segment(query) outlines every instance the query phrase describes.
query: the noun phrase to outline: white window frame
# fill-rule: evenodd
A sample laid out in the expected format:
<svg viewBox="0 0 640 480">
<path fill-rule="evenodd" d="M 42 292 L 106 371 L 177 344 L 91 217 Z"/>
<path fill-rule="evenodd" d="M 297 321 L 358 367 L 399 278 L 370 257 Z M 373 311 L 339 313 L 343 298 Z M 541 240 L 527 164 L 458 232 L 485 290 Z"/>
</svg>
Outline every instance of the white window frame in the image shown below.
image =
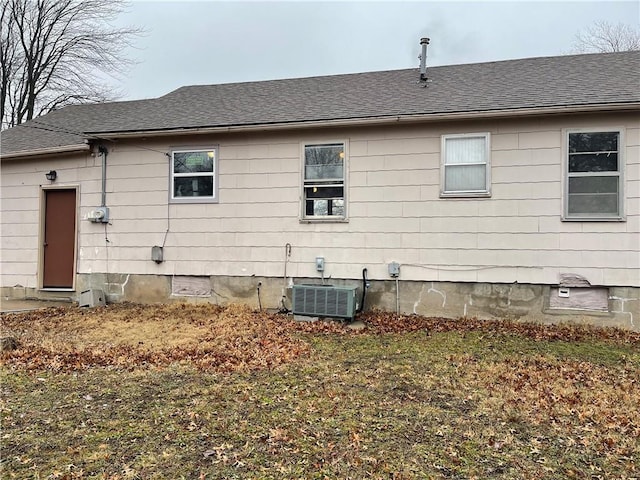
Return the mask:
<svg viewBox="0 0 640 480">
<path fill-rule="evenodd" d="M 218 161 L 219 151 L 218 146 L 183 146 L 179 147 L 171 148 L 169 155 L 169 199 L 170 203 L 218 203 Z M 189 153 L 192 152 L 213 152 L 214 156 L 211 172 L 198 172 L 174 173 L 174 155 L 177 153 Z M 213 196 L 178 197 L 175 196 L 175 178 L 181 177 L 212 177 L 213 187 Z"/>
<path fill-rule="evenodd" d="M 305 141 L 300 143 L 301 172 L 301 185 L 300 196 L 301 200 L 300 219 L 301 223 L 330 222 L 339 223 L 348 221 L 348 204 L 347 197 L 349 148 L 347 139 L 332 140 L 317 140 Z M 342 181 L 344 209 L 344 215 L 306 216 L 306 192 L 305 187 L 313 186 L 314 183 L 321 185 L 323 181 L 305 180 L 305 167 L 306 163 L 305 152 L 306 147 L 311 146 L 330 146 L 333 145 L 342 145 L 344 154 L 343 165 L 343 175 L 342 179 L 332 179 L 332 181 Z"/>
<path fill-rule="evenodd" d="M 624 202 L 625 197 L 624 192 L 624 177 L 625 163 L 624 158 L 625 140 L 624 127 L 610 127 L 590 128 L 571 128 L 563 130 L 563 208 L 562 221 L 585 221 L 592 222 L 625 221 Z M 569 135 L 575 133 L 618 133 L 618 172 L 577 172 L 573 173 L 569 172 Z M 607 176 L 618 177 L 618 215 L 585 216 L 573 215 L 569 215 L 569 179 L 579 177 L 588 177 L 590 176 Z"/>
<path fill-rule="evenodd" d="M 441 157 L 440 180 L 440 196 L 444 198 L 449 197 L 491 197 L 491 157 L 490 132 L 481 132 L 479 133 L 447 134 L 441 136 Z M 485 162 L 479 163 L 466 163 L 462 165 L 485 165 L 485 188 L 480 190 L 446 190 L 446 172 L 447 166 L 462 164 L 446 164 L 446 157 L 447 140 L 460 138 L 483 138 L 485 142 Z"/>
</svg>

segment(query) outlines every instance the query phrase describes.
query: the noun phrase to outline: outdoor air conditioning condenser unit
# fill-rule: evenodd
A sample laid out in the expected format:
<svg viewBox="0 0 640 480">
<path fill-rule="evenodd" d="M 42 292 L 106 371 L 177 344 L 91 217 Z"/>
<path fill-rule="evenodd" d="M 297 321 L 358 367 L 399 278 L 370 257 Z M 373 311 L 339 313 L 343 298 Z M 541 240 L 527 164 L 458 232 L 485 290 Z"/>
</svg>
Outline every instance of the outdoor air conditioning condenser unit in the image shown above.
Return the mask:
<svg viewBox="0 0 640 480">
<path fill-rule="evenodd" d="M 320 317 L 325 317 L 351 319 L 355 317 L 357 307 L 356 300 L 356 287 L 341 287 L 326 285 L 303 285 L 293 285 L 293 313 L 297 315 Z"/>
</svg>

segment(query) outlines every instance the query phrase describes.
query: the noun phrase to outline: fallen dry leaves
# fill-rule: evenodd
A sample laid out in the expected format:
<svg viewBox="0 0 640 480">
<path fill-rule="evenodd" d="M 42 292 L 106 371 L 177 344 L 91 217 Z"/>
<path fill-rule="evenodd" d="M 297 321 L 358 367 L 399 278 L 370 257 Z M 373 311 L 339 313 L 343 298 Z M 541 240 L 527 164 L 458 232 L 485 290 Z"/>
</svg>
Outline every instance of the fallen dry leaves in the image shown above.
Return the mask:
<svg viewBox="0 0 640 480">
<path fill-rule="evenodd" d="M 56 371 L 79 370 L 94 366 L 126 368 L 149 365 L 161 366 L 179 362 L 188 362 L 200 370 L 226 371 L 271 368 L 291 360 L 308 351 L 309 347 L 303 340 L 296 338 L 281 318 L 263 313 L 254 312 L 243 306 L 191 305 L 178 303 L 166 305 L 144 305 L 122 304 L 87 310 L 72 308 L 55 308 L 3 316 L 2 336 L 10 335 L 18 339 L 19 349 L 2 353 L 1 364 L 28 370 L 50 369 Z"/>
<path fill-rule="evenodd" d="M 289 316 L 254 311 L 245 306 L 173 303 L 161 305 L 117 304 L 91 309 L 81 309 L 69 307 L 44 309 L 25 313 L 3 315 L 0 335 L 18 338 L 19 349 L 2 353 L 0 364 L 27 370 L 49 369 L 56 371 L 80 370 L 95 366 L 131 369 L 138 366 L 163 366 L 178 362 L 187 362 L 201 370 L 229 371 L 271 368 L 291 361 L 309 352 L 311 348 L 297 333 L 349 335 L 373 335 L 425 331 L 430 333 L 479 331 L 491 335 L 498 334 L 517 335 L 535 340 L 562 341 L 598 340 L 623 345 L 640 346 L 640 334 L 613 328 L 600 328 L 577 325 L 549 325 L 503 321 L 489 321 L 472 318 L 452 319 L 395 314 L 376 310 L 362 314 L 360 318 L 367 327 L 355 332 L 339 321 L 296 322 Z"/>
<path fill-rule="evenodd" d="M 615 328 L 595 327 L 574 323 L 570 324 L 548 325 L 540 323 L 529 323 L 510 320 L 483 320 L 476 318 L 447 319 L 438 317 L 425 317 L 417 315 L 397 315 L 393 313 L 374 310 L 365 313 L 360 317 L 368 326 L 366 331 L 378 333 L 405 333 L 417 331 L 426 331 L 431 333 L 448 332 L 484 332 L 488 334 L 498 334 L 515 335 L 535 340 L 560 341 L 567 341 L 571 342 L 591 340 L 610 342 L 620 345 L 640 346 L 640 333 Z M 323 330 L 323 326 L 319 324 L 309 324 L 309 331 Z"/>
<path fill-rule="evenodd" d="M 485 393 L 480 401 L 484 410 L 502 412 L 504 418 L 525 422 L 532 426 L 547 425 L 557 434 L 550 438 L 532 438 L 530 454 L 535 455 L 551 442 L 562 448 L 598 451 L 600 455 L 610 457 L 612 461 L 632 460 L 637 456 L 640 443 L 640 420 L 638 416 L 638 402 L 640 398 L 640 381 L 637 363 L 621 364 L 614 367 L 581 360 L 550 358 L 542 355 L 503 358 L 499 361 L 480 361 L 474 355 L 457 355 L 450 356 L 450 361 L 456 366 L 460 381 L 469 385 L 482 386 Z M 540 456 L 539 461 L 545 460 Z"/>
<path fill-rule="evenodd" d="M 640 463 L 640 334 L 622 330 L 571 325 L 550 326 L 504 321 L 430 318 L 373 311 L 359 316 L 367 327 L 353 331 L 339 321 L 300 323 L 288 316 L 253 311 L 243 306 L 123 304 L 93 309 L 66 308 L 3 316 L 0 334 L 16 336 L 20 347 L 1 356 L 3 380 L 0 409 L 3 418 L 4 466 L 9 478 L 218 478 L 517 478 L 528 479 L 593 478 L 638 478 Z"/>
</svg>

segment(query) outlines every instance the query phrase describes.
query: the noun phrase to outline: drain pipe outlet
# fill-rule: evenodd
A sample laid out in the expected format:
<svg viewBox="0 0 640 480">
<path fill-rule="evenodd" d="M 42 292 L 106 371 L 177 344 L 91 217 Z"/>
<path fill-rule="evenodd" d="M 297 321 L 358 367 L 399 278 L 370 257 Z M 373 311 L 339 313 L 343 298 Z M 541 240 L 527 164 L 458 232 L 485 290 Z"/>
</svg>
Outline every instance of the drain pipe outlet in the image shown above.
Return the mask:
<svg viewBox="0 0 640 480">
<path fill-rule="evenodd" d="M 366 290 L 370 287 L 370 283 L 368 282 L 367 275 L 367 268 L 363 268 L 362 273 L 362 277 L 363 281 L 362 286 L 362 291 L 361 302 L 359 308 L 358 308 L 356 313 L 360 313 L 364 310 L 364 306 L 366 295 Z"/>
</svg>

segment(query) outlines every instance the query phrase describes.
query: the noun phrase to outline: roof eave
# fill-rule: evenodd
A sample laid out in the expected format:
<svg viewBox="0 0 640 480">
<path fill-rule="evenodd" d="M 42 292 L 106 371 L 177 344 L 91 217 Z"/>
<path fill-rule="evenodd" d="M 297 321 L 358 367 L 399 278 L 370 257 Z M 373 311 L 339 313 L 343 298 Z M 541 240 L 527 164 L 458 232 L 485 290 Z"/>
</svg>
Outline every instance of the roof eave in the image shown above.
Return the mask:
<svg viewBox="0 0 640 480">
<path fill-rule="evenodd" d="M 0 160 L 9 160 L 22 158 L 44 157 L 58 154 L 86 152 L 90 150 L 90 139 L 120 139 L 146 137 L 175 136 L 199 134 L 286 130 L 347 126 L 389 125 L 401 123 L 410 123 L 501 118 L 528 116 L 568 114 L 615 111 L 631 111 L 640 109 L 640 102 L 628 102 L 626 103 L 609 103 L 585 105 L 578 105 L 492 110 L 487 110 L 422 114 L 406 114 L 369 117 L 357 117 L 351 118 L 254 124 L 202 127 L 158 129 L 115 132 L 85 132 L 87 137 L 84 143 L 17 151 L 5 154 L 0 153 Z"/>
<path fill-rule="evenodd" d="M 595 112 L 640 110 L 640 102 L 630 103 L 612 103 L 592 105 L 562 106 L 493 110 L 487 110 L 422 114 L 404 114 L 373 117 L 356 117 L 352 118 L 253 124 L 172 128 L 113 132 L 89 132 L 88 135 L 100 138 L 111 139 L 141 137 L 174 136 L 197 134 L 243 132 L 300 129 L 339 126 L 381 125 L 438 121 L 483 119 L 558 114 L 567 114 Z"/>
<path fill-rule="evenodd" d="M 77 153 L 89 151 L 91 147 L 87 142 L 82 144 L 77 144 L 43 148 L 28 150 L 23 150 L 5 154 L 4 153 L 0 154 L 0 160 L 8 160 L 27 157 L 40 157 L 54 155 L 62 153 Z"/>
</svg>

